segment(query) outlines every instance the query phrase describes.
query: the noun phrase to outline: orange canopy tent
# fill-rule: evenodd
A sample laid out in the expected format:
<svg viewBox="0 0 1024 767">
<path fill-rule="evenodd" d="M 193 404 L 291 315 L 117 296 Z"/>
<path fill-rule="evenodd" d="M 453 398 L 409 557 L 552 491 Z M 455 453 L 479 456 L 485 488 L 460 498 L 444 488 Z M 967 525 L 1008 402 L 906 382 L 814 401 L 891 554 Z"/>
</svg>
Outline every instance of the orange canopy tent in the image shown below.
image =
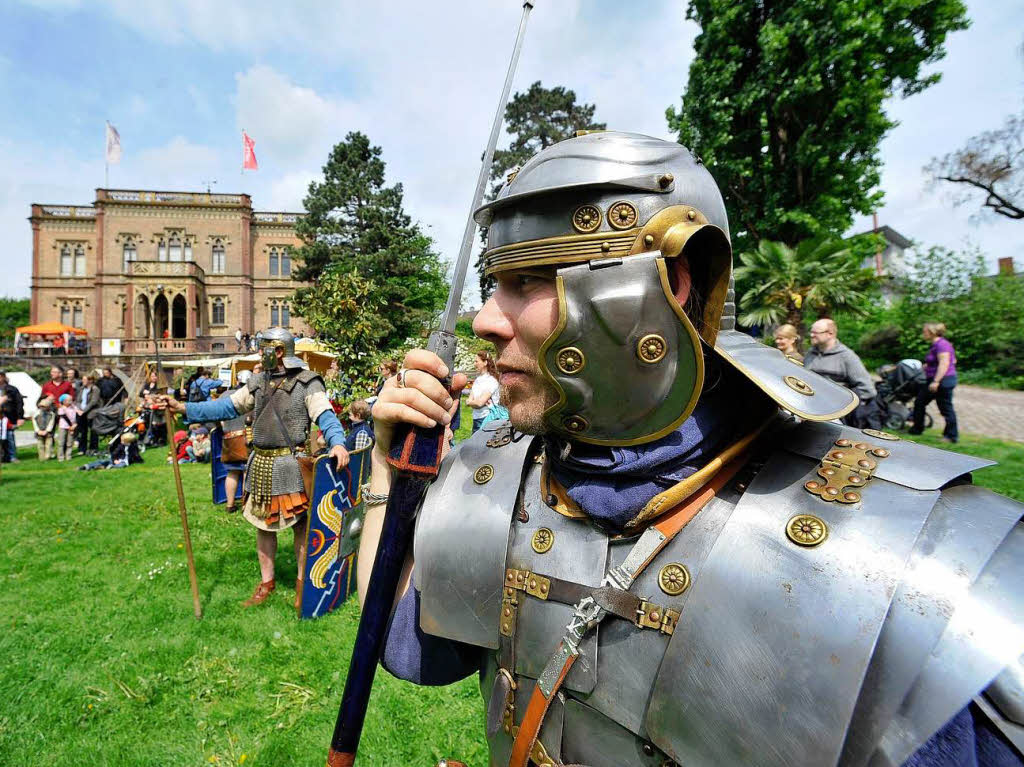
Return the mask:
<svg viewBox="0 0 1024 767">
<path fill-rule="evenodd" d="M 16 328 L 15 343 L 15 350 L 20 347 L 22 336 L 38 336 L 48 340 L 57 337 L 62 338 L 64 348 L 67 349 L 69 336 L 73 335 L 80 336 L 86 336 L 88 331 L 57 322 L 48 322 Z"/>
</svg>

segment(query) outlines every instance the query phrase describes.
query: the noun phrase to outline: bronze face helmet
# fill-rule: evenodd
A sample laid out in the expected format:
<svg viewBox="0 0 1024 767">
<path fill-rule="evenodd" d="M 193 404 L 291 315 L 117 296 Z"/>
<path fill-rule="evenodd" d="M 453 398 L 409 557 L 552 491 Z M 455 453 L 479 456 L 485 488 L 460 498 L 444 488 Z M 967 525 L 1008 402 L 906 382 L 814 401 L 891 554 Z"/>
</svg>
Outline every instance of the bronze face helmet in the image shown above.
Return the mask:
<svg viewBox="0 0 1024 767">
<path fill-rule="evenodd" d="M 718 188 L 707 169 L 681 145 L 641 135 L 616 132 L 597 132 L 564 141 L 539 153 L 510 178 L 495 200 L 476 211 L 476 221 L 488 227 L 488 248 L 483 257 L 487 274 L 522 268 L 555 267 L 559 306 L 558 325 L 541 347 L 539 366 L 559 393 L 559 401 L 543 415 L 549 428 L 561 436 L 593 444 L 628 445 L 652 441 L 677 428 L 691 413 L 703 387 L 703 343 L 714 346 L 729 287 L 731 254 L 725 208 Z M 701 307 L 695 326 L 673 295 L 665 259 L 686 256 Z"/>
</svg>

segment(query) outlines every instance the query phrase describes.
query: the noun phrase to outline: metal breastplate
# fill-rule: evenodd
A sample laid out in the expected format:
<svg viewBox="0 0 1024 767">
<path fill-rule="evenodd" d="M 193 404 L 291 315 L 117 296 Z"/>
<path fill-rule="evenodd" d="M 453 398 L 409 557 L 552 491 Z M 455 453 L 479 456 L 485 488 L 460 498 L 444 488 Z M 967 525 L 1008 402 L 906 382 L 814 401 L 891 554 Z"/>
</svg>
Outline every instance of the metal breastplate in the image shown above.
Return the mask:
<svg viewBox="0 0 1024 767">
<path fill-rule="evenodd" d="M 280 421 L 270 407 L 266 390 L 262 383 L 257 386 L 251 386 L 255 399 L 253 415 L 253 443 L 256 447 L 269 449 L 302 445 L 306 439 L 310 428 L 310 421 L 304 398 L 309 394 L 307 381 L 301 380 L 301 372 L 298 376 L 290 375 L 280 384 L 280 390 L 273 391 L 279 379 L 272 379 L 271 388 L 274 406 L 280 415 Z M 262 382 L 262 373 L 258 377 Z"/>
<path fill-rule="evenodd" d="M 533 759 L 539 764 L 626 765 L 833 765 L 882 767 L 901 763 L 1024 650 L 1021 598 L 1012 593 L 1024 563 L 1024 536 L 1014 528 L 1022 506 L 969 485 L 938 489 L 984 462 L 906 443 L 872 441 L 890 453 L 858 489 L 861 499 L 851 503 L 828 502 L 803 486 L 824 477 L 822 458 L 839 439 L 869 439 L 858 431 L 828 424 L 805 424 L 773 438 L 779 445 L 741 495 L 729 486 L 694 518 L 642 573 L 630 592 L 679 615 L 670 633 L 609 616 L 582 642 L 582 652 L 545 718 Z M 523 465 L 524 449 L 508 465 L 481 438 L 467 443 L 466 463 L 453 465 L 444 483 L 449 494 L 469 482 L 485 457 L 496 475 L 525 475 L 516 513 L 495 514 L 474 529 L 475 555 L 464 579 L 459 558 L 440 563 L 429 539 L 445 515 L 429 498 L 417 535 L 417 574 L 425 557 L 435 557 L 417 584 L 423 594 L 423 629 L 445 625 L 445 635 L 489 648 L 481 689 L 489 704 L 488 733 L 492 765 L 505 765 L 536 679 L 563 634 L 571 609 L 539 594 L 545 576 L 597 587 L 607 569 L 623 560 L 632 540 L 610 540 L 588 520 L 568 519 L 551 510 L 539 496 L 539 466 Z M 798 544 L 786 532 L 796 515 L 811 515 L 828 531 L 816 547 Z M 657 580 L 668 565 L 686 566 L 692 584 L 680 594 L 665 594 Z M 466 609 L 473 602 L 453 597 L 452 583 L 474 584 L 488 595 L 489 610 Z M 994 642 L 971 630 L 982 615 L 995 624 L 1001 640 Z M 521 587 L 502 591 L 495 573 L 524 573 Z M 506 697 L 503 665 L 516 684 Z M 435 579 L 441 565 L 448 583 Z"/>
</svg>

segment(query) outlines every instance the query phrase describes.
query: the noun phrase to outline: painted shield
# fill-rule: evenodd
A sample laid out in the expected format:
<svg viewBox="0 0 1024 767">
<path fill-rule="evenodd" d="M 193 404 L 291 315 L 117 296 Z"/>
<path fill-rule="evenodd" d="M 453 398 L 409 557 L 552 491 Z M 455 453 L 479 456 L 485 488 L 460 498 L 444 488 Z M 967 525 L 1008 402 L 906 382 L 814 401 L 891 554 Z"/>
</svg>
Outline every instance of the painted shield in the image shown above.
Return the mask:
<svg viewBox="0 0 1024 767">
<path fill-rule="evenodd" d="M 364 512 L 360 490 L 362 485 L 368 478 L 370 467 L 369 455 L 371 447 L 350 453 L 350 464 L 339 472 L 335 469 L 333 460 L 325 455 L 316 459 L 307 540 L 307 555 L 300 610 L 300 618 L 317 618 L 341 605 L 356 586 L 355 564 Z"/>
</svg>

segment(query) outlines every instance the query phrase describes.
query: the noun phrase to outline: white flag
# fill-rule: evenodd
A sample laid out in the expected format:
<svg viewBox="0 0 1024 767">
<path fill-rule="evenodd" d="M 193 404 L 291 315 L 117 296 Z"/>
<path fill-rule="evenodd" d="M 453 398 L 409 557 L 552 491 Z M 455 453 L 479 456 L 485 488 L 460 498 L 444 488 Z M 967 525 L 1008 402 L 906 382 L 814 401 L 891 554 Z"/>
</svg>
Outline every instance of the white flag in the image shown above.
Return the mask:
<svg viewBox="0 0 1024 767">
<path fill-rule="evenodd" d="M 119 133 L 108 121 L 106 124 L 106 164 L 118 164 L 122 155 L 122 151 Z"/>
</svg>

